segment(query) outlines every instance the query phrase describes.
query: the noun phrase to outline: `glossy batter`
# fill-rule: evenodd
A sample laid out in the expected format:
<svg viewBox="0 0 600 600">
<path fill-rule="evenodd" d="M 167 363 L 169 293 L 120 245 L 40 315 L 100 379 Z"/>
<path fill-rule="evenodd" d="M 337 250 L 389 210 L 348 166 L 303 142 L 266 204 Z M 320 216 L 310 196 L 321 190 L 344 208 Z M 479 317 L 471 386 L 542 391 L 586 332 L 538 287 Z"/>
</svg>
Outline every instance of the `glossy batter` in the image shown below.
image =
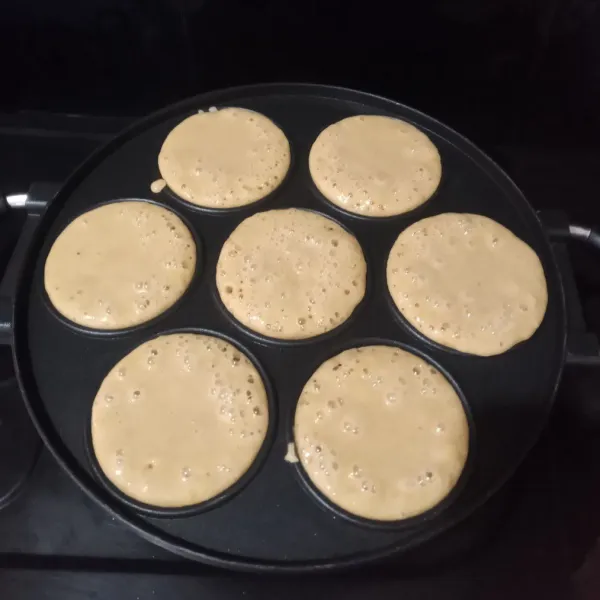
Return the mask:
<svg viewBox="0 0 600 600">
<path fill-rule="evenodd" d="M 178 216 L 164 208 L 150 203 L 137 201 L 123 201 L 104 205 L 81 215 L 71 222 L 56 239 L 46 260 L 44 275 L 46 291 L 54 307 L 69 320 L 94 329 L 113 330 L 125 328 L 151 320 L 174 304 L 184 293 L 193 277 L 196 261 L 196 247 L 191 233 Z"/>
<path fill-rule="evenodd" d="M 258 113 L 240 108 L 227 108 L 196 114 L 184 120 L 171 131 L 164 142 L 158 158 L 160 174 L 171 190 L 186 201 L 208 208 L 223 209 L 237 207 L 252 203 L 267 195 L 281 184 L 290 165 L 290 148 L 284 133 L 268 118 Z"/>
<path fill-rule="evenodd" d="M 362 115 L 347 118 L 328 127 L 318 136 L 311 149 L 309 159 L 310 172 L 317 187 L 329 201 L 350 212 L 371 217 L 386 217 L 410 211 L 428 200 L 438 187 L 442 173 L 440 157 L 436 147 L 424 133 L 412 125 L 399 119 L 372 115 Z"/>
<path fill-rule="evenodd" d="M 216 496 L 234 484 L 251 466 L 264 440 L 268 424 L 268 408 L 266 392 L 258 371 L 243 353 L 222 339 L 196 334 L 173 334 L 156 338 L 139 346 L 119 362 L 108 374 L 102 383 L 94 401 L 92 412 L 92 439 L 95 454 L 104 473 L 113 484 L 127 495 L 144 503 L 160 507 L 179 507 L 200 503 Z"/>
<path fill-rule="evenodd" d="M 352 514 L 369 519 L 385 521 L 398 520 L 420 514 L 438 504 L 454 487 L 466 463 L 469 435 L 467 419 L 461 401 L 453 388 L 442 374 L 424 360 L 401 349 L 389 346 L 369 346 L 348 350 L 326 361 L 314 373 L 303 389 L 296 410 L 294 428 L 295 441 L 301 463 L 312 482 L 331 501 Z"/>
<path fill-rule="evenodd" d="M 235 229 L 222 248 L 217 266 L 217 286 L 222 301 L 235 318 L 254 331 L 271 337 L 283 339 L 302 339 L 325 333 L 346 321 L 364 296 L 366 283 L 366 265 L 361 248 L 355 237 L 331 219 L 311 211 L 296 209 L 282 209 L 258 213 L 246 219 Z"/>
<path fill-rule="evenodd" d="M 499 223 L 480 215 L 447 213 L 421 220 L 402 232 L 393 246 L 388 259 L 387 272 L 388 288 L 396 305 L 406 319 L 424 335 L 441 344 L 465 352 L 482 356 L 496 355 L 531 337 L 542 322 L 547 305 L 547 288 L 543 269 L 539 259 L 532 249 Z"/>
</svg>

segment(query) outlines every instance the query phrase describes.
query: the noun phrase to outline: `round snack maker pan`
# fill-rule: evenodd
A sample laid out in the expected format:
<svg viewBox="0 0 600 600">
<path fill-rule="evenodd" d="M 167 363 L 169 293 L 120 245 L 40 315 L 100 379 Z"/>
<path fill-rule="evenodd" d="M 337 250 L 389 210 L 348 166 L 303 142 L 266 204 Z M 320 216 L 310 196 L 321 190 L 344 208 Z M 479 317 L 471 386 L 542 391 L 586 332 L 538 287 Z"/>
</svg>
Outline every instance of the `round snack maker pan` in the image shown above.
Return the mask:
<svg viewBox="0 0 600 600">
<path fill-rule="evenodd" d="M 564 365 L 569 361 L 598 364 L 598 355 L 576 356 L 568 353 L 567 305 L 554 250 L 541 220 L 509 177 L 488 157 L 453 130 L 418 111 L 378 96 L 334 87 L 276 83 L 217 91 L 176 104 L 139 122 L 90 157 L 47 203 L 31 196 L 25 226 L 2 286 L 0 340 L 11 344 L 22 395 L 40 435 L 59 463 L 90 497 L 145 538 L 175 553 L 215 566 L 265 572 L 322 571 L 365 564 L 401 554 L 452 527 L 474 512 L 509 479 L 540 435 L 551 410 Z M 270 393 L 271 417 L 269 435 L 255 465 L 236 489 L 211 503 L 172 513 L 137 505 L 109 486 L 90 455 L 89 431 L 92 402 L 103 378 L 122 357 L 149 338 L 175 331 L 202 331 L 227 338 L 244 350 L 261 369 Z M 322 499 L 306 481 L 300 466 L 285 461 L 297 399 L 314 370 L 325 360 L 347 348 L 376 342 L 393 344 L 415 352 L 443 371 L 456 387 L 466 407 L 470 425 L 469 460 L 458 485 L 445 501 L 422 515 L 397 523 L 372 523 L 343 514 Z M 451 351 L 420 336 L 400 317 L 389 297 L 385 277 L 387 256 L 399 232 L 419 219 L 445 212 L 480 213 L 501 223 L 533 248 L 542 262 L 548 286 L 548 307 L 542 324 L 531 338 L 498 356 L 482 358 Z M 259 211 L 290 207 L 309 209 L 334 219 L 358 238 L 368 264 L 368 289 L 364 299 L 347 322 L 330 333 L 297 343 L 269 339 L 242 328 L 223 307 L 215 290 L 215 267 L 223 243 L 242 220 Z M 192 230 L 198 245 L 198 268 L 187 292 L 171 310 L 147 323 L 121 332 L 98 332 L 68 325 L 49 304 L 44 290 L 44 264 L 52 242 L 74 217 L 103 203 L 122 199 L 151 200 L 178 213 Z M 172 127 L 196 111 L 236 106 L 258 111 L 274 121 L 286 133 L 294 158 L 283 184 L 260 202 L 231 210 L 205 210 L 178 198 L 166 188 L 154 195 L 149 186 L 160 177 L 156 160 L 163 141 Z M 381 219 L 352 215 L 334 206 L 319 193 L 309 174 L 308 155 L 312 144 L 324 127 L 357 113 L 383 115 L 405 119 L 426 133 L 441 153 L 442 183 L 430 200 L 410 213 Z"/>
</svg>

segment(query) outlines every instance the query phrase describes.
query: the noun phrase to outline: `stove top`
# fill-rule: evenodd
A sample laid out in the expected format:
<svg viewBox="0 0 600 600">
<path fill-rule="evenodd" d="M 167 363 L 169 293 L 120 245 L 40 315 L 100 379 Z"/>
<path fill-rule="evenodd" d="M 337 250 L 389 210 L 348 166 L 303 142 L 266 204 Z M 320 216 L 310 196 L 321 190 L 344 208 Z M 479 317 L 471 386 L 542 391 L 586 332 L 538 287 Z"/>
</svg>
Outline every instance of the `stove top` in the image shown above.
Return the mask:
<svg viewBox="0 0 600 600">
<path fill-rule="evenodd" d="M 298 598 L 305 595 L 361 597 L 368 593 L 381 598 L 507 598 L 565 598 L 576 589 L 583 598 L 599 598 L 600 537 L 600 471 L 595 457 L 600 456 L 600 404 L 597 400 L 600 376 L 591 370 L 566 372 L 555 412 L 544 435 L 506 489 L 467 522 L 404 558 L 401 565 L 391 563 L 367 570 L 317 577 L 273 578 L 227 573 L 184 560 L 144 541 L 86 497 L 62 471 L 40 443 L 28 421 L 11 370 L 9 353 L 0 351 L 0 457 L 9 455 L 23 467 L 0 477 L 0 503 L 5 489 L 11 491 L 0 511 L 0 588 L 3 598 L 36 599 L 169 597 L 186 598 L 263 598 L 268 594 Z M 4 193 L 25 192 L 32 181 L 43 179 L 61 182 L 92 150 L 127 123 L 127 119 L 102 119 L 29 115 L 8 118 L 0 115 L 0 154 L 4 168 L 0 184 Z M 596 194 L 600 152 L 488 145 L 485 149 L 508 171 L 536 208 L 562 208 L 576 221 L 600 224 L 600 207 L 589 200 Z M 593 268 L 597 257 L 575 248 L 571 254 L 588 324 L 600 335 L 600 270 Z M 12 216 L 11 232 L 19 231 L 19 215 Z"/>
</svg>

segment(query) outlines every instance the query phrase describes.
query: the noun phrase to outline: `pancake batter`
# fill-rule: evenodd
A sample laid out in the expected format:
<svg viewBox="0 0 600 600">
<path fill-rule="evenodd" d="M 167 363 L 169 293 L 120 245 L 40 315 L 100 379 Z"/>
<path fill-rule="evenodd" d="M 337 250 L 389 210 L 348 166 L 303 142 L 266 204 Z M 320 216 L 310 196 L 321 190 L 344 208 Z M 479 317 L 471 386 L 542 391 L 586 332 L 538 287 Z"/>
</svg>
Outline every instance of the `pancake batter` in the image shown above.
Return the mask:
<svg viewBox="0 0 600 600">
<path fill-rule="evenodd" d="M 191 233 L 179 217 L 169 210 L 151 203 L 138 201 L 122 201 L 100 206 L 76 218 L 63 230 L 54 243 L 46 259 L 44 276 L 46 292 L 55 308 L 64 316 L 75 323 L 95 329 L 114 330 L 130 327 L 149 321 L 169 308 L 183 295 L 193 277 L 196 261 L 196 247 Z"/>
<path fill-rule="evenodd" d="M 286 174 L 290 163 L 290 148 L 284 133 L 268 118 L 256 112 L 240 108 L 226 108 L 193 115 L 184 120 L 171 131 L 164 142 L 158 158 L 159 171 L 170 189 L 183 199 L 199 206 L 216 209 L 225 209 L 247 205 L 264 197 L 280 185 Z"/>
<path fill-rule="evenodd" d="M 531 337 L 543 320 L 547 304 L 547 289 L 543 269 L 538 257 L 531 248 L 499 223 L 480 215 L 447 213 L 424 219 L 412 225 L 402 232 L 393 246 L 387 262 L 387 278 L 389 291 L 396 305 L 406 319 L 424 335 L 441 344 L 461 351 L 482 356 L 489 356 L 504 352 L 516 344 Z"/>
<path fill-rule="evenodd" d="M 387 346 L 368 346 L 348 350 L 324 362 L 313 374 L 302 391 L 295 414 L 294 431 L 296 445 L 302 466 L 315 486 L 333 503 L 354 515 L 369 519 L 385 521 L 398 520 L 420 514 L 438 504 L 454 487 L 463 469 L 468 453 L 468 425 L 463 406 L 454 389 L 440 372 L 421 358 L 395 347 Z"/>
<path fill-rule="evenodd" d="M 309 159 L 310 172 L 317 187 L 328 200 L 349 212 L 372 217 L 386 217 L 407 212 L 419 206 L 429 199 L 438 187 L 441 177 L 441 161 L 436 147 L 424 133 L 412 125 L 402 120 L 377 115 L 361 115 L 347 118 L 328 127 L 318 136 L 311 149 Z"/>
<path fill-rule="evenodd" d="M 366 265 L 361 248 L 355 237 L 331 219 L 311 211 L 296 209 L 282 209 L 258 213 L 244 220 L 233 232 L 222 248 L 217 267 L 217 285 L 221 300 L 234 317 L 250 329 L 267 336 L 283 339 L 300 339 L 312 337 L 329 331 L 347 320 L 364 296 L 366 283 Z"/>
<path fill-rule="evenodd" d="M 162 336 L 140 345 L 119 362 L 108 374 L 102 383 L 94 401 L 92 412 L 92 438 L 94 450 L 101 468 L 109 480 L 125 494 L 143 503 L 161 507 L 183 507 L 211 499 L 230 487 L 249 469 L 264 441 L 268 424 L 268 408 L 266 392 L 259 373 L 245 355 L 230 344 L 216 337 L 187 333 Z"/>
</svg>

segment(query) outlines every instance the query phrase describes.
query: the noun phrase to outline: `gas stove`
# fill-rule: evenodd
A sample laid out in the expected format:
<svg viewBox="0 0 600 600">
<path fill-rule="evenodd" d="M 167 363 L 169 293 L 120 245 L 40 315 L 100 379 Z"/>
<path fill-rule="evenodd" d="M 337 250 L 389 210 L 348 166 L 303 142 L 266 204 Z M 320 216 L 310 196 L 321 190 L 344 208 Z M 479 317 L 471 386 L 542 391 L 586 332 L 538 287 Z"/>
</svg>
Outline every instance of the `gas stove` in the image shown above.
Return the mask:
<svg viewBox="0 0 600 600">
<path fill-rule="evenodd" d="M 508 598 L 567 598 L 575 589 L 591 598 L 600 595 L 600 582 L 593 577 L 600 568 L 600 513 L 596 510 L 600 499 L 600 475 L 595 458 L 600 455 L 600 403 L 596 400 L 600 374 L 586 369 L 565 374 L 555 412 L 544 435 L 508 486 L 466 522 L 410 554 L 400 567 L 392 561 L 371 569 L 335 575 L 294 578 L 269 578 L 224 572 L 184 560 L 146 542 L 95 504 L 66 476 L 38 440 L 21 401 L 9 354 L 0 349 L 0 588 L 3 598 L 102 598 L 195 597 L 212 598 L 264 597 L 268 594 L 291 597 L 343 595 L 351 599 L 374 593 L 380 598 Z M 30 182 L 43 179 L 60 183 L 91 151 L 127 123 L 127 119 L 105 119 L 32 116 L 3 121 L 0 148 L 4 170 L 0 184 L 5 195 L 26 192 Z M 508 171 L 535 207 L 567 209 L 571 218 L 587 223 L 600 223 L 600 209 L 589 202 L 596 192 L 598 176 L 592 167 L 600 158 L 600 153 L 489 145 L 482 147 Z M 600 271 L 593 266 L 600 258 L 574 248 L 572 260 L 588 325 L 600 335 Z M 15 240 L 22 222 L 17 211 L 2 221 L 5 251 Z"/>
</svg>

